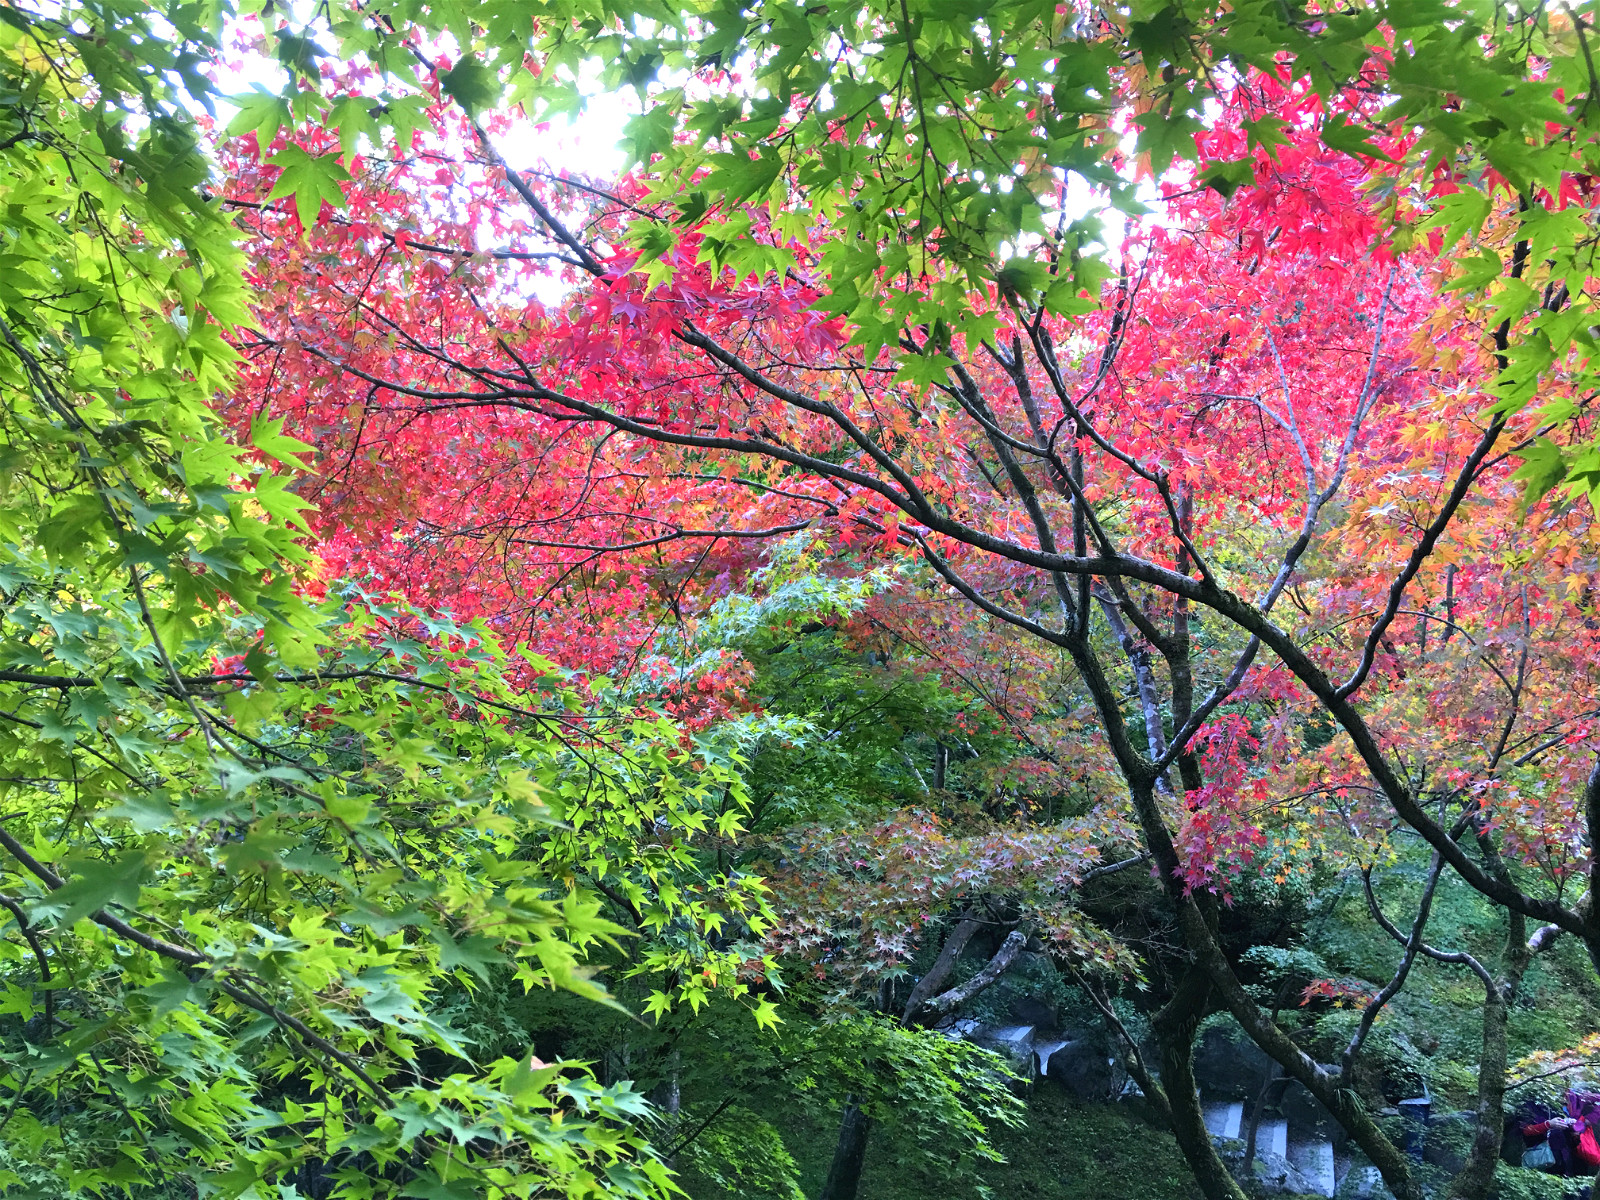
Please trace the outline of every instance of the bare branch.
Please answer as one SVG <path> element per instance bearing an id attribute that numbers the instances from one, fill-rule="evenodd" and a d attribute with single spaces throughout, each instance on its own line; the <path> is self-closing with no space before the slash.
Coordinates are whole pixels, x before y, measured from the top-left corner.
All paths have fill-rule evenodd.
<path id="1" fill-rule="evenodd" d="M 1392 936 L 1399 939 L 1404 949 L 1403 957 L 1392 978 L 1366 1005 L 1357 1028 L 1352 1035 L 1341 1057 L 1340 1072 L 1341 1086 L 1348 1086 L 1353 1075 L 1356 1059 L 1383 1007 L 1402 989 L 1423 944 L 1423 935 L 1443 865 L 1442 857 L 1436 852 L 1432 858 L 1423 892 L 1409 936 L 1403 937 L 1382 913 L 1373 888 L 1371 866 L 1363 866 L 1361 874 L 1369 909 L 1375 920 Z"/>
<path id="2" fill-rule="evenodd" d="M 994 982 L 1005 972 L 1026 944 L 1026 936 L 1019 930 L 1012 930 L 989 962 L 969 980 L 925 1002 L 921 1010 L 930 1019 L 946 1015 L 960 1007 Z"/>

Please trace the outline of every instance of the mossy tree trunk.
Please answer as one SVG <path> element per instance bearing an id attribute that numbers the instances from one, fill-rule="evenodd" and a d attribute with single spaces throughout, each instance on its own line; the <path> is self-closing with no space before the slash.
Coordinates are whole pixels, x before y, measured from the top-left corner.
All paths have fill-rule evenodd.
<path id="1" fill-rule="evenodd" d="M 1160 1072 L 1172 1131 L 1185 1158 L 1207 1200 L 1246 1200 L 1245 1194 L 1221 1161 L 1206 1125 L 1193 1072 L 1193 1040 L 1200 1020 L 1204 1014 L 1211 987 L 1205 973 L 1192 968 L 1180 981 L 1171 999 L 1152 1017 L 1152 1026 L 1161 1050 Z"/>

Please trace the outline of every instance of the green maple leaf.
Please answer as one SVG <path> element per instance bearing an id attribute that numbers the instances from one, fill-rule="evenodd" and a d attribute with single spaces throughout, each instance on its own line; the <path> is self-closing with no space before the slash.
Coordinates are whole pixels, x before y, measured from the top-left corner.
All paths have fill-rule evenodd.
<path id="1" fill-rule="evenodd" d="M 1340 116 L 1333 116 L 1325 122 L 1321 132 L 1322 141 L 1329 147 L 1357 157 L 1374 158 L 1391 163 L 1396 161 L 1368 138 L 1370 131 L 1348 122 Z"/>
<path id="2" fill-rule="evenodd" d="M 238 108 L 238 112 L 226 126 L 226 132 L 231 136 L 239 136 L 252 131 L 256 133 L 258 152 L 265 153 L 279 129 L 290 117 L 289 103 L 280 95 L 259 88 L 251 92 L 230 97 L 229 102 Z"/>
<path id="3" fill-rule="evenodd" d="M 415 1101 L 406 1100 L 391 1107 L 388 1114 L 399 1124 L 399 1144 L 407 1147 L 420 1133 L 437 1131 L 440 1127 L 438 1121 L 430 1114 L 422 1109 Z"/>
<path id="4" fill-rule="evenodd" d="M 336 208 L 344 206 L 345 200 L 340 184 L 350 179 L 349 172 L 340 164 L 336 155 L 313 156 L 296 145 L 288 145 L 271 159 L 271 164 L 282 169 L 279 179 L 268 196 L 269 200 L 293 194 L 297 213 L 303 228 L 310 228 L 315 222 L 324 200 Z"/>
<path id="5" fill-rule="evenodd" d="M 1251 149 L 1264 148 L 1273 160 L 1277 160 L 1276 147 L 1290 144 L 1290 140 L 1282 131 L 1288 127 L 1288 122 L 1278 117 L 1267 115 L 1254 120 L 1245 120 L 1241 123 L 1247 135 Z"/>
<path id="6" fill-rule="evenodd" d="M 421 1200 L 479 1200 L 484 1192 L 470 1177 L 446 1182 L 431 1171 L 423 1171 L 401 1191 L 400 1196 L 415 1197 Z"/>
<path id="7" fill-rule="evenodd" d="M 1157 178 L 1168 169 L 1175 158 L 1192 157 L 1194 152 L 1193 135 L 1203 130 L 1201 123 L 1188 113 L 1179 112 L 1167 117 L 1153 110 L 1139 118 L 1142 127 L 1136 143 L 1136 152 L 1149 155 L 1151 173 Z"/>
<path id="8" fill-rule="evenodd" d="M 440 89 L 463 107 L 471 117 L 493 107 L 500 97 L 502 89 L 498 74 L 474 57 L 467 54 L 450 70 L 440 77 Z"/>
<path id="9" fill-rule="evenodd" d="M 458 941 L 442 931 L 436 930 L 434 936 L 440 949 L 439 962 L 441 969 L 450 970 L 465 967 L 486 982 L 489 978 L 488 967 L 504 961 L 493 940 L 481 935 L 472 935 Z"/>
<path id="10" fill-rule="evenodd" d="M 328 126 L 338 128 L 342 156 L 348 160 L 357 149 L 362 134 L 376 139 L 378 126 L 372 115 L 373 102 L 363 97 L 349 96 L 341 99 L 332 106 L 327 116 Z"/>
<path id="11" fill-rule="evenodd" d="M 48 898 L 35 906 L 33 911 L 36 918 L 54 918 L 64 928 L 113 902 L 132 907 L 138 903 L 141 884 L 148 870 L 149 860 L 143 852 L 126 852 L 112 862 L 88 859 L 74 863 L 78 873 L 70 882 L 51 892 Z"/>

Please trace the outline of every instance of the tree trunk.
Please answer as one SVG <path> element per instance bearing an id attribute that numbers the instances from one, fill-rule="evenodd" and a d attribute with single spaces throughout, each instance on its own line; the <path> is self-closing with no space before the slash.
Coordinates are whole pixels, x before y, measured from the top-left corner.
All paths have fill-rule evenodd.
<path id="1" fill-rule="evenodd" d="M 678 1116 L 681 1106 L 681 1055 L 679 1050 L 675 1048 L 670 1053 L 668 1065 L 668 1077 L 665 1084 L 664 1111 L 671 1117 Z"/>
<path id="2" fill-rule="evenodd" d="M 992 983 L 1007 969 L 1025 944 L 1026 938 L 1018 931 L 1011 932 L 985 967 L 967 982 L 941 994 L 933 995 L 949 977 L 968 942 L 982 923 L 969 914 L 958 923 L 929 972 L 913 991 L 900 1022 L 902 1026 L 910 1027 L 922 1016 L 946 1014 L 963 1004 Z M 872 1123 L 853 1099 L 847 1103 L 842 1119 L 834 1156 L 820 1200 L 854 1200 L 857 1194 Z"/>
<path id="3" fill-rule="evenodd" d="M 1531 958 L 1523 914 L 1507 910 L 1507 940 L 1500 979 L 1485 981 L 1486 1000 L 1484 1009 L 1474 1141 L 1466 1163 L 1451 1184 L 1452 1200 L 1486 1200 L 1491 1192 L 1504 1133 L 1504 1100 L 1506 1088 L 1508 1018 Z M 1497 873 L 1505 870 L 1497 855 L 1486 849 L 1485 856 Z"/>
<path id="4" fill-rule="evenodd" d="M 939 955 L 929 969 L 913 988 L 901 1019 L 902 1025 L 911 1025 L 927 1000 L 931 999 L 942 988 L 971 939 L 981 929 L 983 922 L 971 910 L 964 914 L 947 937 Z"/>
<path id="5" fill-rule="evenodd" d="M 1484 1009 L 1475 1135 L 1467 1161 L 1451 1183 L 1450 1196 L 1458 1200 L 1488 1200 L 1503 1138 L 1503 1103 L 1505 1087 L 1507 1004 L 1498 987 L 1485 989 L 1489 996 Z"/>
<path id="6" fill-rule="evenodd" d="M 1330 1113 L 1377 1168 L 1397 1200 L 1422 1200 L 1421 1188 L 1403 1151 L 1380 1129 L 1354 1092 L 1340 1087 L 1338 1078 L 1309 1057 L 1244 989 L 1218 945 L 1205 916 L 1193 897 L 1181 896 L 1176 899 L 1186 942 L 1194 949 L 1229 1011 L 1258 1046 L 1281 1065 L 1287 1075 L 1301 1082 Z"/>
<path id="7" fill-rule="evenodd" d="M 1082 587 L 1070 637 L 1063 643 L 1094 700 L 1107 739 L 1126 783 L 1143 838 L 1167 894 L 1176 909 L 1182 940 L 1221 995 L 1226 1006 L 1254 1042 L 1325 1106 L 1377 1168 L 1397 1200 L 1422 1200 L 1421 1186 L 1413 1176 L 1407 1158 L 1381 1130 L 1355 1094 L 1340 1086 L 1340 1079 L 1307 1055 L 1246 991 L 1216 938 L 1211 900 L 1190 893 L 1182 880 L 1180 858 L 1155 793 L 1158 780 L 1147 761 L 1133 748 L 1121 709 L 1120 693 L 1107 676 L 1087 636 L 1088 588 Z M 1075 553 L 1083 553 L 1082 506 L 1077 506 L 1079 526 L 1075 528 Z M 1600 786 L 1597 782 L 1595 829 L 1600 830 Z M 1596 956 L 1600 963 L 1600 939 L 1597 935 Z M 1169 1097 L 1176 1109 L 1179 1098 Z"/>
<path id="8" fill-rule="evenodd" d="M 914 1020 L 919 1016 L 923 1018 L 943 1017 L 953 1012 L 997 980 L 1010 966 L 1026 945 L 1027 938 L 1020 930 L 1012 930 L 989 962 L 969 980 L 923 1003 L 920 1013 L 913 1013 L 909 1006 L 907 1011 Z"/>
<path id="9" fill-rule="evenodd" d="M 1092 696 L 1125 782 L 1148 850 L 1164 887 L 1176 910 L 1182 940 L 1219 991 L 1226 1007 L 1256 1044 L 1283 1067 L 1285 1074 L 1301 1082 L 1330 1112 L 1377 1168 L 1397 1200 L 1422 1200 L 1421 1188 L 1404 1153 L 1385 1135 L 1353 1092 L 1340 1087 L 1340 1080 L 1307 1055 L 1247 993 L 1215 937 L 1212 908 L 1187 890 L 1180 875 L 1180 859 L 1155 794 L 1156 778 L 1140 755 L 1131 747 L 1118 696 L 1085 635 L 1081 616 L 1066 647 Z M 1168 1096 L 1176 1109 L 1180 1099 Z"/>
<path id="10" fill-rule="evenodd" d="M 833 1159 L 819 1200 L 856 1200 L 870 1131 L 870 1120 L 853 1100 L 846 1106 Z"/>
<path id="11" fill-rule="evenodd" d="M 1177 910 L 1178 924 L 1183 940 L 1229 1010 L 1250 1038 L 1282 1067 L 1286 1075 L 1301 1082 L 1332 1115 L 1377 1168 L 1397 1200 L 1422 1200 L 1420 1184 L 1413 1176 L 1406 1155 L 1383 1133 L 1354 1092 L 1340 1087 L 1338 1078 L 1312 1059 L 1244 989 L 1216 938 L 1210 907 L 1202 907 L 1202 896 L 1187 892 L 1179 875 L 1179 857 L 1154 796 L 1153 782 L 1130 782 L 1130 794 L 1144 837 L 1168 895 Z"/>
<path id="12" fill-rule="evenodd" d="M 1205 975 L 1193 969 L 1183 978 L 1170 1001 L 1152 1017 L 1152 1026 L 1160 1046 L 1162 1089 L 1166 1096 L 1173 1134 L 1206 1200 L 1246 1200 L 1245 1194 L 1221 1161 L 1205 1123 L 1192 1068 L 1193 1040 L 1210 988 Z"/>
<path id="13" fill-rule="evenodd" d="M 1281 1067 L 1274 1061 L 1270 1064 L 1251 1110 L 1246 1139 L 1245 1155 L 1243 1161 L 1242 1174 L 1249 1176 L 1257 1152 L 1259 1128 L 1266 1110 L 1273 1105 L 1280 1104 L 1291 1080 L 1281 1074 Z"/>

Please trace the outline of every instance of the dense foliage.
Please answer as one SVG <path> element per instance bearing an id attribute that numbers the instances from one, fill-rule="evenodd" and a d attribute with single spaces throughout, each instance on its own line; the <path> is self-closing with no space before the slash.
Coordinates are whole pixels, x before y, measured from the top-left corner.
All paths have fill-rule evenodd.
<path id="1" fill-rule="evenodd" d="M 0 1185 L 21 1195 L 854 1197 L 861 1187 L 1038 1191 L 1005 1156 L 1051 1119 L 1118 1138 L 1127 1118 L 1013 1095 L 1034 1068 L 959 1037 L 1036 1012 L 1094 1034 L 1174 1145 L 1207 1200 L 1242 1195 L 1202 1121 L 1194 1046 L 1221 1031 L 1308 1093 L 1397 1197 L 1538 1195 L 1541 1181 L 1498 1161 L 1508 1107 L 1592 1070 L 1600 918 L 1591 899 L 1600 836 L 1591 269 L 1595 218 L 1593 5 L 1184 3 L 494 4 L 0 3 L 0 846 Z M 598 91 L 627 92 L 626 172 L 606 180 L 523 160 L 520 148 Z M 1380 1110 L 1421 1087 L 1468 1109 L 1455 1171 L 1435 1179 Z"/>

